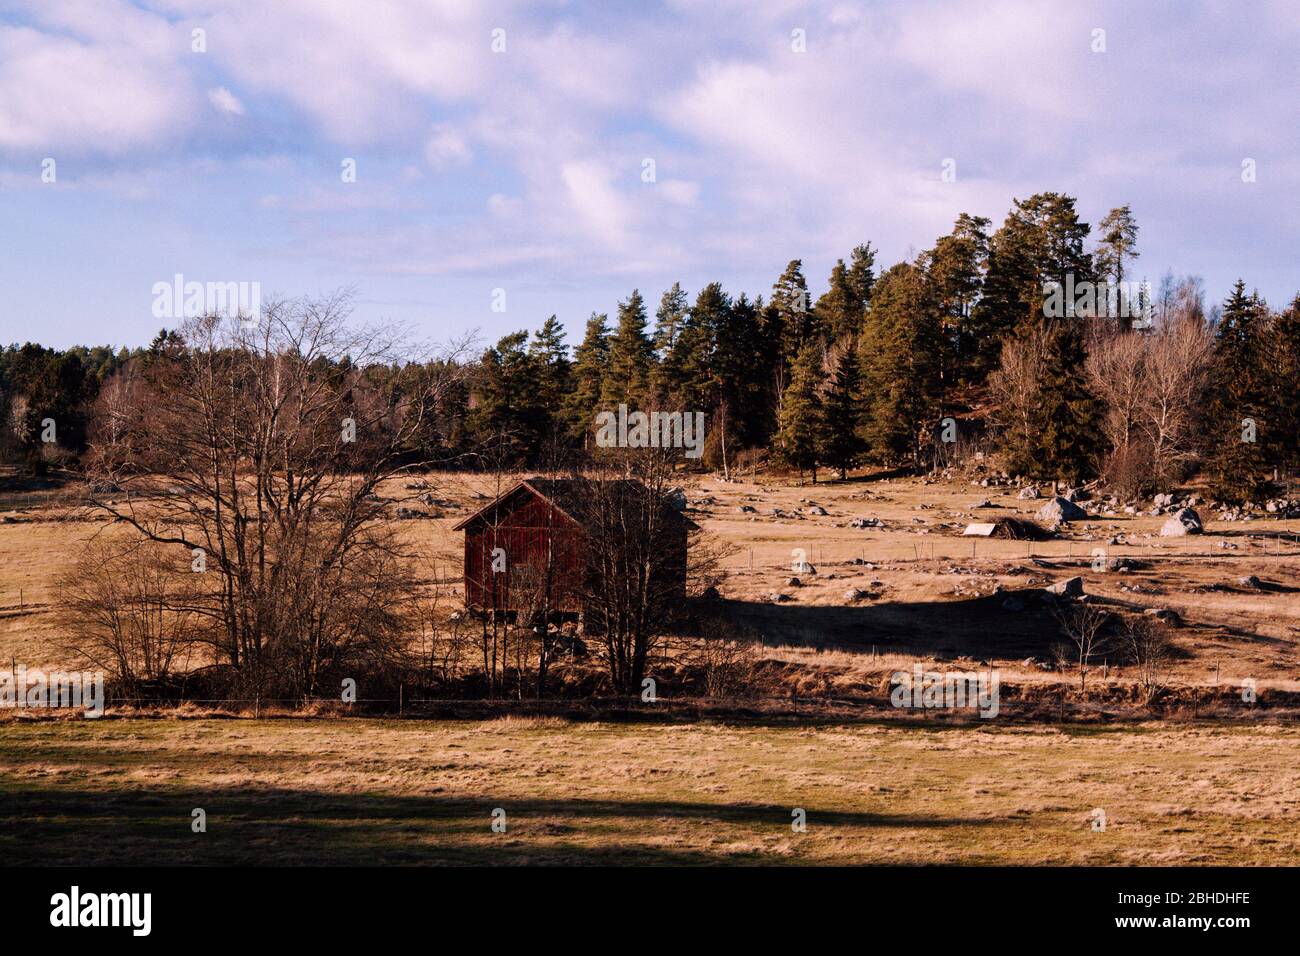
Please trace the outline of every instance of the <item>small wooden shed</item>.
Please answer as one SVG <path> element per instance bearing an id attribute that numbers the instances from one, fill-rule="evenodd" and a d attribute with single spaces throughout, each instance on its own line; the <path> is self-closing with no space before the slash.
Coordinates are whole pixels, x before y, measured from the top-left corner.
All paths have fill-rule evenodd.
<path id="1" fill-rule="evenodd" d="M 596 489 L 622 483 L 628 501 L 649 493 L 641 483 L 621 478 L 616 482 L 587 479 L 551 479 L 536 477 L 521 480 L 452 529 L 464 532 L 464 578 L 466 607 L 475 613 L 536 611 L 540 595 L 545 594 L 545 607 L 556 617 L 578 617 L 584 611 L 582 595 L 589 584 L 588 548 L 584 545 L 592 529 L 590 501 Z M 674 576 L 673 586 L 685 594 L 688 531 L 698 527 L 665 499 L 664 546 L 679 557 L 668 562 Z"/>

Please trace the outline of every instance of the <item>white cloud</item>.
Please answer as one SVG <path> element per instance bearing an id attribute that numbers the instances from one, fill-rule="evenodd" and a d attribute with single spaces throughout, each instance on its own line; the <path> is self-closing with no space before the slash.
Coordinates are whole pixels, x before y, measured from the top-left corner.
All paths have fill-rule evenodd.
<path id="1" fill-rule="evenodd" d="M 210 102 L 219 112 L 232 116 L 243 115 L 245 111 L 244 106 L 234 94 L 224 87 L 217 87 L 208 91 L 208 98 Z"/>
<path id="2" fill-rule="evenodd" d="M 452 166 L 468 163 L 473 158 L 473 153 L 463 136 L 448 124 L 438 124 L 426 142 L 425 147 L 425 156 L 430 166 L 435 169 L 442 169 Z"/>
<path id="3" fill-rule="evenodd" d="M 152 147 L 189 126 L 193 87 L 175 62 L 146 58 L 139 47 L 128 42 L 95 44 L 26 27 L 0 26 L 0 148 L 116 153 L 132 149 Z"/>

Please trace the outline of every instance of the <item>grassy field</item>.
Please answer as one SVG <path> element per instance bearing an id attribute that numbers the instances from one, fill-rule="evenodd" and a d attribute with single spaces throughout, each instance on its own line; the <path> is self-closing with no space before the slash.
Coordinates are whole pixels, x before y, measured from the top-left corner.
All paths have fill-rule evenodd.
<path id="1" fill-rule="evenodd" d="M 275 720 L 0 721 L 0 852 L 7 863 L 633 864 L 1178 864 L 1279 865 L 1300 863 L 1300 729 L 1269 725 L 1141 725 L 1122 728 L 927 727 L 881 724 L 806 727 L 745 724 L 644 725 L 505 718 L 491 721 Z M 202 807 L 207 813 L 207 833 L 191 832 L 191 810 Z M 806 833 L 790 828 L 794 808 L 807 811 Z M 495 808 L 506 811 L 506 833 L 490 829 Z M 1105 830 L 1091 826 L 1095 808 L 1105 812 Z"/>
<path id="2" fill-rule="evenodd" d="M 1027 658 L 1049 661 L 1059 628 L 1032 598 L 1022 613 L 1004 610 L 1004 598 L 1081 574 L 1087 593 L 1114 609 L 1168 608 L 1178 613 L 1185 625 L 1172 633 L 1179 653 L 1170 675 L 1176 684 L 1205 686 L 1251 678 L 1262 689 L 1300 690 L 1300 520 L 1217 521 L 1213 512 L 1202 508 L 1207 534 L 1182 538 L 1159 537 L 1163 516 L 1102 514 L 1096 501 L 1089 521 L 1077 522 L 1055 540 L 1036 542 L 961 537 L 966 522 L 1032 516 L 1043 502 L 1017 499 L 1015 487 L 973 487 L 967 482 L 865 476 L 851 481 L 800 487 L 789 483 L 686 478 L 691 515 L 714 546 L 725 549 L 722 612 L 764 638 L 766 645 L 833 650 L 864 657 L 887 653 L 902 659 L 938 660 L 963 657 L 994 662 L 1006 681 L 1041 679 L 1039 667 L 1020 667 Z M 0 513 L 0 668 L 15 660 L 30 667 L 75 666 L 75 633 L 63 617 L 60 582 L 91 536 L 119 537 L 126 532 L 86 508 L 67 508 L 51 497 L 49 505 Z M 444 593 L 448 613 L 463 600 L 460 578 L 463 538 L 451 528 L 496 490 L 483 476 L 434 474 L 413 483 L 395 479 L 383 493 L 428 514 L 428 519 L 397 522 L 403 541 L 425 561 L 424 587 Z M 1133 570 L 1120 573 L 1094 570 L 1092 552 L 1133 561 Z M 819 571 L 790 586 L 792 556 L 798 548 Z M 414 499 L 425 487 L 433 489 L 441 504 L 430 509 Z M 854 528 L 855 519 L 880 521 L 879 527 Z M 1241 586 L 1239 579 L 1257 575 L 1260 586 Z"/>

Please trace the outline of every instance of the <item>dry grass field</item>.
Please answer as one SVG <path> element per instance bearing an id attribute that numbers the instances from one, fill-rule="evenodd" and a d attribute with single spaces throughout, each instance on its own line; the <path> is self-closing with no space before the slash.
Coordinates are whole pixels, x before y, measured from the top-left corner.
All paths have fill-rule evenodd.
<path id="1" fill-rule="evenodd" d="M 1117 729 L 973 727 L 929 728 L 882 723 L 807 727 L 752 724 L 636 725 L 510 718 L 486 721 L 298 720 L 128 720 L 0 721 L 0 851 L 7 863 L 520 864 L 1211 864 L 1271 866 L 1300 863 L 1300 729 L 1279 726 L 1141 725 Z M 191 812 L 206 810 L 207 833 L 192 833 Z M 807 831 L 792 832 L 792 809 L 806 810 Z M 492 832 L 492 812 L 505 810 L 506 832 Z M 1098 808 L 1105 813 L 1105 830 L 1092 826 Z"/>
<path id="2" fill-rule="evenodd" d="M 1161 516 L 1116 514 L 1074 523 L 1057 539 L 1039 542 L 961 537 L 965 524 L 1005 516 L 1031 517 L 1043 502 L 1017 499 L 1015 487 L 972 487 L 968 481 L 931 482 L 913 478 L 867 477 L 812 486 L 696 478 L 686 482 L 691 517 L 725 550 L 721 612 L 761 636 L 770 656 L 836 664 L 843 656 L 803 653 L 833 651 L 908 659 L 986 661 L 1002 668 L 1004 680 L 1038 680 L 1058 638 L 1056 623 L 1032 601 L 1020 613 L 1004 609 L 1006 597 L 1081 575 L 1088 593 L 1118 609 L 1168 608 L 1180 616 L 1184 625 L 1172 630 L 1179 655 L 1172 672 L 1175 683 L 1205 685 L 1254 679 L 1260 689 L 1300 691 L 1300 520 L 1221 521 L 1204 507 L 1205 535 L 1160 538 Z M 60 620 L 57 582 L 90 535 L 115 535 L 115 528 L 82 508 L 60 506 L 52 496 L 50 506 L 6 510 L 0 497 L 0 663 L 13 659 L 32 667 L 74 663 L 65 649 L 68 627 Z M 495 491 L 490 480 L 475 476 L 433 475 L 387 486 L 384 495 L 428 518 L 398 521 L 405 539 L 427 568 L 426 585 L 446 591 L 448 610 L 460 595 L 461 539 L 449 529 Z M 1134 565 L 1125 572 L 1093 570 L 1095 549 Z M 818 571 L 789 585 L 796 548 Z M 875 519 L 879 527 L 851 527 L 855 519 Z M 1260 586 L 1238 583 L 1253 574 Z"/>
<path id="3" fill-rule="evenodd" d="M 1182 719 L 1073 722 L 898 720 L 887 706 L 835 718 L 580 722 L 551 717 L 483 720 L 277 719 L 0 719 L 0 851 L 10 863 L 394 863 L 1189 864 L 1270 865 L 1300 863 L 1300 727 L 1262 712 L 1219 723 Z M 792 691 L 865 686 L 914 660 L 997 666 L 1005 688 L 1073 680 L 1047 667 L 1057 626 L 1036 601 L 1008 610 L 1006 599 L 1081 574 L 1088 595 L 1117 609 L 1175 609 L 1173 687 L 1227 685 L 1253 677 L 1262 692 L 1300 690 L 1300 550 L 1297 520 L 1220 521 L 1203 507 L 1204 536 L 1162 539 L 1156 515 L 1095 515 L 1050 542 L 961 538 L 967 521 L 1031 515 L 1042 502 L 1017 499 L 1014 488 L 881 477 L 806 486 L 701 479 L 686 483 L 691 515 L 726 553 L 719 610 L 763 640 L 758 656 L 800 672 Z M 88 537 L 121 532 L 65 498 L 0 507 L 0 659 L 33 667 L 72 664 L 57 584 Z M 449 529 L 492 494 L 487 480 L 434 474 L 393 484 L 384 494 L 428 516 L 398 521 L 401 534 L 429 568 L 424 583 L 457 605 L 461 541 Z M 1094 548 L 1133 564 L 1127 572 L 1092 570 Z M 790 582 L 795 548 L 817 569 Z M 191 811 L 200 806 L 208 815 L 208 833 L 191 833 Z M 795 808 L 807 811 L 807 833 L 790 830 Z M 505 810 L 507 832 L 491 831 L 491 813 Z M 1105 811 L 1105 830 L 1092 828 L 1095 809 Z M 1106 681 L 1129 679 L 1112 667 Z"/>

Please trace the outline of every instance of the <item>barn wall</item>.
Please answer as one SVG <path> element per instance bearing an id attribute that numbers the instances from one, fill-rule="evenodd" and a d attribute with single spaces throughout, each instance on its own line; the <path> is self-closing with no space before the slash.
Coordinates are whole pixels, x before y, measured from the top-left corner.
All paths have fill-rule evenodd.
<path id="1" fill-rule="evenodd" d="M 548 559 L 551 567 L 551 607 L 557 611 L 575 612 L 581 609 L 574 593 L 583 567 L 580 529 L 547 502 L 535 496 L 526 494 L 502 503 L 501 507 L 466 528 L 464 567 L 467 606 L 478 609 L 519 610 L 521 604 L 532 603 L 546 573 Z M 492 551 L 497 547 L 505 549 L 507 572 L 492 574 Z"/>

